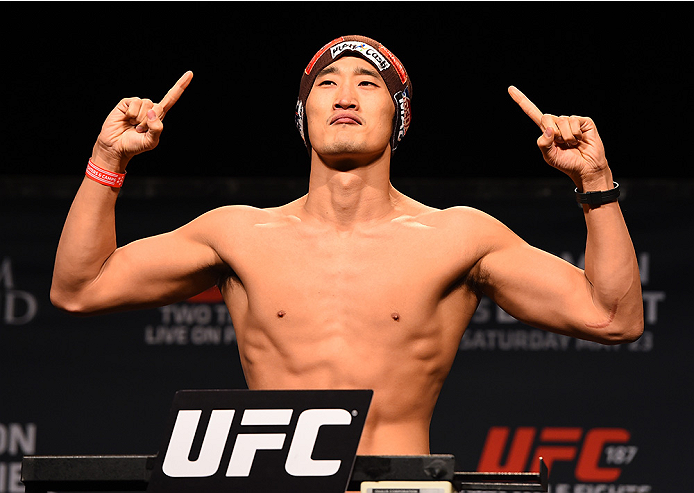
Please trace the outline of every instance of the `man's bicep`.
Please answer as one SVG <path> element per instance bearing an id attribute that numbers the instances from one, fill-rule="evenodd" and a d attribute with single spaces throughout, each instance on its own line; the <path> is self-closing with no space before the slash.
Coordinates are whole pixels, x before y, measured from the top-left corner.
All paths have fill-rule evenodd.
<path id="1" fill-rule="evenodd" d="M 478 267 L 478 283 L 483 293 L 488 296 L 505 311 L 520 321 L 539 328 L 577 337 L 593 339 L 596 332 L 590 325 L 599 325 L 603 318 L 592 303 L 591 287 L 582 270 L 560 258 L 532 246 L 514 235 L 506 238 L 480 259 Z"/>
<path id="2" fill-rule="evenodd" d="M 192 223 L 171 232 L 138 240 L 117 249 L 104 264 L 99 275 L 89 288 L 84 300 L 85 310 L 90 313 L 101 313 L 120 310 L 161 306 L 186 299 L 212 286 L 217 283 L 224 269 L 224 265 L 201 231 L 202 225 Z"/>

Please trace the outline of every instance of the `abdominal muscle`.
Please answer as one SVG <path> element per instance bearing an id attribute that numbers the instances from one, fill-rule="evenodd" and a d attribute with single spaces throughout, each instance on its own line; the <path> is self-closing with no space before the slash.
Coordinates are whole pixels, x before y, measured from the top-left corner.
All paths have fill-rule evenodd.
<path id="1" fill-rule="evenodd" d="M 358 453 L 364 455 L 400 455 L 429 453 L 429 442 L 428 437 L 429 423 L 440 385 L 434 378 L 413 374 L 414 362 L 403 361 L 407 356 L 397 354 L 396 349 L 377 361 L 367 361 L 357 356 L 358 351 L 342 350 L 339 356 L 328 358 L 323 344 L 305 346 L 300 350 L 293 352 L 294 358 L 283 357 L 278 353 L 272 356 L 270 351 L 241 351 L 246 355 L 244 367 L 249 388 L 255 390 L 292 389 L 296 390 L 321 389 L 372 389 L 374 393 L 363 432 Z"/>
<path id="2" fill-rule="evenodd" d="M 376 323 L 359 323 L 353 316 L 344 321 L 314 320 L 310 313 L 296 314 L 289 309 L 263 327 L 261 319 L 245 326 L 235 323 L 241 358 L 248 386 L 251 390 L 310 389 L 372 389 L 374 393 L 358 450 L 359 455 L 416 455 L 429 453 L 429 424 L 438 395 L 455 356 L 462 330 L 448 330 L 438 326 L 435 313 L 432 321 L 405 311 L 395 317 L 391 314 L 364 318 Z"/>

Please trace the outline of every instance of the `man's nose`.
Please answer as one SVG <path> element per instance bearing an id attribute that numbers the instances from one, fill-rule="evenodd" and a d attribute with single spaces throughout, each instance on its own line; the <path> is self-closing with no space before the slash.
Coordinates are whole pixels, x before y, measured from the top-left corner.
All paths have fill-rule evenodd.
<path id="1" fill-rule="evenodd" d="M 358 105 L 356 97 L 350 87 L 343 85 L 336 96 L 334 107 L 336 109 L 340 108 L 345 109 L 356 109 Z"/>

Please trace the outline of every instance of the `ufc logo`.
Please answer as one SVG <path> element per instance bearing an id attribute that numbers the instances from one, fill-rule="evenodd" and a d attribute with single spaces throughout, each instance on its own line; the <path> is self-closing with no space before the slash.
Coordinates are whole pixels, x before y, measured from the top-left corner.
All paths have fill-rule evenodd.
<path id="1" fill-rule="evenodd" d="M 540 430 L 539 441 L 533 451 L 537 430 L 533 427 L 518 427 L 509 446 L 508 442 L 510 431 L 509 427 L 491 427 L 488 433 L 478 466 L 478 471 L 522 472 L 528 470 L 528 460 L 532 456 L 532 463 L 529 469 L 533 471 L 539 470 L 539 456 L 543 458 L 549 470 L 554 461 L 576 461 L 575 476 L 577 480 L 585 482 L 611 482 L 618 479 L 622 471 L 621 467 L 603 467 L 599 465 L 603 452 L 607 452 L 606 463 L 620 465 L 628 464 L 636 453 L 638 447 L 632 446 L 613 447 L 606 444 L 626 444 L 630 439 L 630 432 L 621 428 L 591 428 L 584 435 L 582 427 L 545 427 Z M 508 450 L 505 462 L 501 464 L 504 450 Z"/>
<path id="2" fill-rule="evenodd" d="M 162 469 L 165 475 L 178 478 L 187 477 L 207 477 L 215 475 L 220 469 L 222 457 L 229 435 L 235 413 L 234 409 L 212 410 L 198 458 L 192 462 L 189 458 L 193 442 L 202 412 L 201 410 L 179 410 L 163 463 Z M 311 457 L 319 431 L 322 426 L 339 425 L 349 425 L 352 421 L 352 414 L 345 409 L 308 409 L 300 413 L 284 466 L 287 473 L 293 476 L 331 476 L 337 473 L 341 464 L 341 460 L 313 460 Z M 249 477 L 257 450 L 283 450 L 287 433 L 238 433 L 236 438 L 229 462 L 225 473 L 225 477 Z M 285 426 L 290 425 L 293 409 L 246 409 L 243 414 L 240 426 Z"/>

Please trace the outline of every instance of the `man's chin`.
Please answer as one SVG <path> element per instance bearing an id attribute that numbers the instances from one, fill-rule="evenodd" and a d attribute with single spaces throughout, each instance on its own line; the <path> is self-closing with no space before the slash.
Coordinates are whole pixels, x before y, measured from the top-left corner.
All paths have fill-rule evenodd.
<path id="1" fill-rule="evenodd" d="M 347 157 L 351 155 L 356 156 L 367 154 L 373 154 L 373 149 L 370 153 L 364 144 L 356 142 L 336 142 L 323 146 L 319 153 L 321 155 L 335 157 L 343 156 Z"/>
<path id="2" fill-rule="evenodd" d="M 319 149 L 314 149 L 323 162 L 336 169 L 347 170 L 363 166 L 381 157 L 388 149 L 373 149 L 361 143 L 349 142 L 338 142 L 323 146 Z"/>

